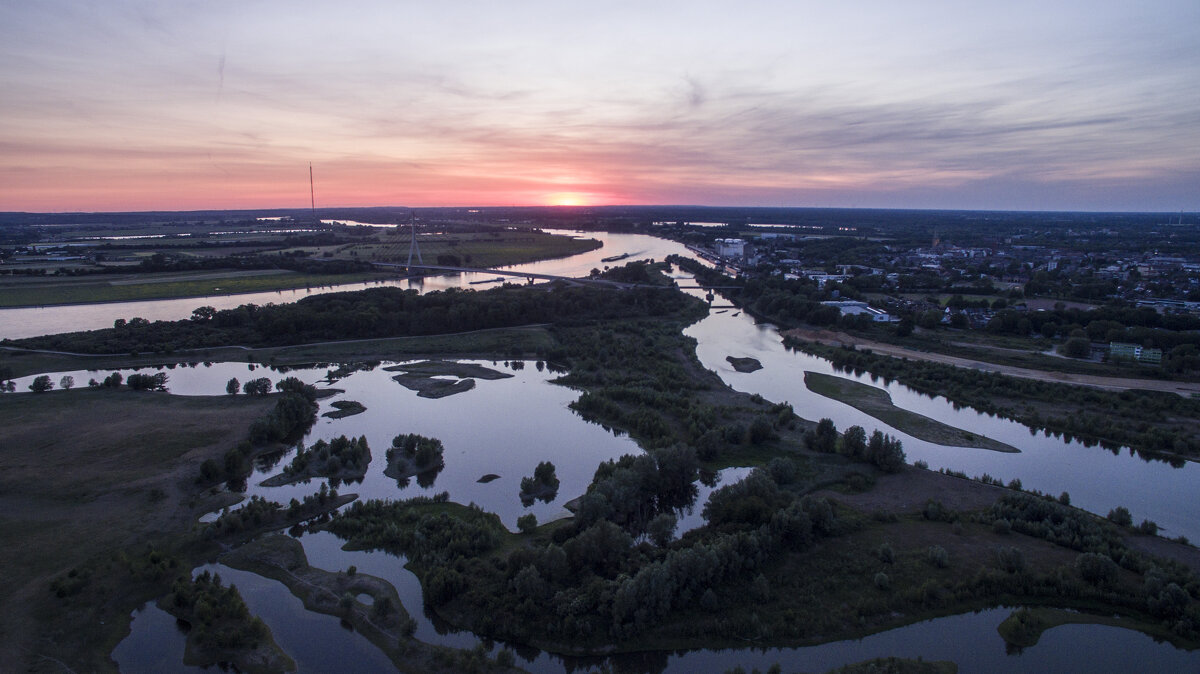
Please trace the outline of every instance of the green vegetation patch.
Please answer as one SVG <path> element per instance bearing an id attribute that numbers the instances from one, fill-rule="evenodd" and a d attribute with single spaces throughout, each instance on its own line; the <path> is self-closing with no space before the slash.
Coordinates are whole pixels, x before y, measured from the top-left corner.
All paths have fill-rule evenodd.
<path id="1" fill-rule="evenodd" d="M 877 388 L 841 377 L 805 371 L 805 384 L 811 391 L 847 404 L 911 436 L 940 445 L 978 448 L 1017 454 L 1020 450 L 1007 444 L 951 426 L 922 415 L 895 406 L 887 392 Z"/>
<path id="2" fill-rule="evenodd" d="M 295 671 L 296 664 L 275 642 L 268 627 L 261 619 L 251 615 L 235 586 L 222 586 L 220 576 L 205 571 L 192 580 L 179 579 L 173 587 L 171 593 L 159 601 L 159 606 L 176 617 L 190 623 L 184 659 L 185 664 L 205 667 L 227 662 L 250 674 L 270 674 Z"/>
<path id="3" fill-rule="evenodd" d="M 371 459 L 371 453 L 365 437 L 353 438 L 342 435 L 327 442 L 323 438 L 307 448 L 299 447 L 291 463 L 283 468 L 283 472 L 263 481 L 261 485 L 271 487 L 280 486 L 317 477 L 324 477 L 340 480 L 354 480 L 363 478 Z"/>
<path id="4" fill-rule="evenodd" d="M 357 401 L 335 401 L 330 404 L 336 409 L 325 413 L 321 415 L 328 418 L 338 419 L 363 413 L 368 409 L 361 403 Z"/>
<path id="5" fill-rule="evenodd" d="M 444 467 L 444 447 L 440 440 L 415 434 L 403 434 L 395 436 L 386 454 L 387 464 L 384 475 L 396 479 L 401 486 L 405 486 L 409 477 L 417 476 L 420 486 L 432 485 L 435 477 Z"/>

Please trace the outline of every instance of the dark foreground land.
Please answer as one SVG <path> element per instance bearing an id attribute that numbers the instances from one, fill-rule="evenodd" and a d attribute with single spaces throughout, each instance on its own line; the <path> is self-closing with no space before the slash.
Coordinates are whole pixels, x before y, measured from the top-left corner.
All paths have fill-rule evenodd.
<path id="1" fill-rule="evenodd" d="M 4 429 L 3 450 L 0 454 L 0 541 L 0 568 L 5 569 L 0 585 L 0 659 L 58 672 L 57 659 L 88 670 L 109 670 L 108 654 L 128 629 L 128 611 L 164 591 L 161 582 L 185 570 L 167 551 L 175 537 L 189 532 L 198 515 L 221 504 L 194 485 L 202 460 L 220 456 L 244 436 L 250 423 L 272 405 L 271 399 L 246 396 L 201 398 L 111 389 L 81 389 L 40 394 L 0 396 L 0 428 Z"/>

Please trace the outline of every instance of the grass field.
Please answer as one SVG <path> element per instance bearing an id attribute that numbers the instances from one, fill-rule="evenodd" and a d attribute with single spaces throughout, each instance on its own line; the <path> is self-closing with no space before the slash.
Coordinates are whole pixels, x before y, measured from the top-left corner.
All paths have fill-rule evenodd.
<path id="1" fill-rule="evenodd" d="M 239 294 L 335 285 L 393 278 L 394 274 L 375 272 L 365 272 L 345 274 L 306 274 L 277 270 L 267 270 L 251 275 L 245 272 L 231 270 L 223 273 L 200 275 L 158 274 L 112 277 L 106 276 L 77 278 L 65 281 L 49 277 L 41 283 L 15 282 L 0 283 L 0 307 L 40 306 L 87 303 L 114 302 Z"/>
<path id="2" fill-rule="evenodd" d="M 60 599 L 50 590 L 50 582 L 73 568 L 111 559 L 133 557 L 150 542 L 161 543 L 190 530 L 199 512 L 194 478 L 203 459 L 221 455 L 243 437 L 250 422 L 275 403 L 271 398 L 245 396 L 200 398 L 112 389 L 78 389 L 48 393 L 0 396 L 0 428 L 4 428 L 0 464 L 0 622 L 0 657 L 15 668 L 33 657 L 47 666 L 41 655 L 88 664 L 88 671 L 112 671 L 107 655 L 127 631 L 130 613 L 142 599 L 118 576 L 93 576 L 79 594 Z"/>
<path id="3" fill-rule="evenodd" d="M 811 390 L 819 394 L 845 403 L 895 428 L 920 439 L 940 445 L 977 448 L 1013 453 L 1021 451 L 1007 444 L 954 427 L 916 413 L 895 406 L 887 392 L 871 386 L 840 377 L 805 371 L 805 384 Z"/>
<path id="4" fill-rule="evenodd" d="M 439 256 L 455 256 L 460 265 L 480 268 L 504 266 L 569 256 L 599 248 L 601 242 L 591 239 L 579 239 L 529 230 L 475 233 L 447 233 L 417 236 L 423 262 L 437 265 Z M 402 229 L 390 232 L 361 243 L 341 245 L 321 252 L 332 252 L 334 258 L 377 262 L 400 263 L 408 261 L 410 238 Z"/>

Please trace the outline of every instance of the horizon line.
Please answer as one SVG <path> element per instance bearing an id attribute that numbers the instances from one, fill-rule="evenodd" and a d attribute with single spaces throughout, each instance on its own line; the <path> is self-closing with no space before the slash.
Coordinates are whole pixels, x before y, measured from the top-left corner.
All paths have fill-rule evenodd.
<path id="1" fill-rule="evenodd" d="M 105 214 L 126 215 L 164 213 L 199 213 L 222 212 L 247 213 L 293 211 L 319 212 L 352 209 L 404 209 L 412 211 L 450 209 L 569 210 L 602 210 L 629 208 L 683 208 L 737 210 L 759 209 L 785 211 L 883 211 L 961 213 L 1001 213 L 1076 214 L 1183 215 L 1200 216 L 1200 211 L 1178 210 L 1165 211 L 1153 210 L 1024 209 L 967 208 L 864 207 L 846 206 L 792 206 L 746 205 L 733 206 L 696 204 L 630 204 L 581 205 L 449 205 L 427 206 L 388 205 L 366 206 L 362 205 L 342 206 L 323 206 L 320 210 L 307 207 L 220 208 L 117 210 L 23 211 L 0 211 L 0 216 L 17 215 L 101 215 Z"/>

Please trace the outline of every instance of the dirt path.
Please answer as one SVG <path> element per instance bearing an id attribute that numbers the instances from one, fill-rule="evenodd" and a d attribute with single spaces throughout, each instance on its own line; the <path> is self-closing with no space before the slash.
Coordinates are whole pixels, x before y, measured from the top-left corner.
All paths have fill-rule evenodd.
<path id="1" fill-rule="evenodd" d="M 1200 383 L 1113 377 L 1058 372 L 1003 365 L 931 352 L 921 351 L 861 338 L 844 333 L 821 329 L 797 328 L 781 332 L 782 335 L 833 346 L 853 345 L 858 348 L 867 348 L 876 353 L 894 357 L 934 362 L 987 372 L 995 372 L 1011 376 L 1115 390 L 1139 389 L 1170 392 L 1181 395 L 1200 394 Z"/>

